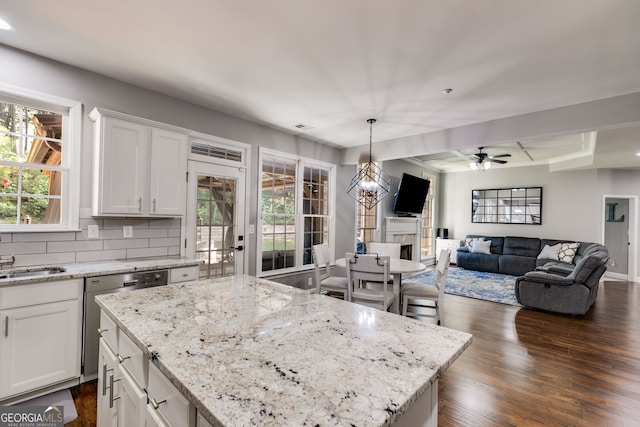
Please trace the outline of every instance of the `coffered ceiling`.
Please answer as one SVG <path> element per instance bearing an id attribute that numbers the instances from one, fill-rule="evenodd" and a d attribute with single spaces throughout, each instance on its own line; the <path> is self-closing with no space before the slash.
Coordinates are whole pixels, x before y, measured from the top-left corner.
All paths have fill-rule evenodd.
<path id="1" fill-rule="evenodd" d="M 81 0 L 35 1 L 0 0 L 0 16 L 14 27 L 8 31 L 0 31 L 0 43 L 34 53 L 243 118 L 338 147 L 353 147 L 368 143 L 368 117 L 377 118 L 373 142 L 395 140 L 436 131 L 620 95 L 640 92 L 640 0 L 275 0 L 186 0 L 112 0 L 100 2 Z M 495 148 L 496 152 L 511 150 L 512 164 L 553 159 L 567 155 L 566 144 L 584 148 L 582 134 L 542 141 L 513 141 L 513 146 Z M 638 129 L 628 127 L 605 136 L 622 144 L 637 144 Z M 594 154 L 616 165 L 612 153 L 597 152 L 604 135 L 598 135 Z M 456 160 L 476 151 L 474 145 L 449 155 L 462 165 L 466 160 Z M 434 164 L 438 158 L 416 156 L 421 161 Z"/>

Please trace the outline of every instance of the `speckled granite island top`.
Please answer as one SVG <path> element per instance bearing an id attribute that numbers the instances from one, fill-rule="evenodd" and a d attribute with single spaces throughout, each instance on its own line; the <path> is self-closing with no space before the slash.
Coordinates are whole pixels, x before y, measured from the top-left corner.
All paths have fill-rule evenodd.
<path id="1" fill-rule="evenodd" d="M 217 425 L 390 425 L 417 399 L 471 343 L 471 335 L 294 288 L 262 279 L 241 275 L 227 278 L 191 282 L 125 293 L 97 296 L 98 303 L 126 334 L 150 356 L 154 355 L 153 361 L 207 420 Z"/>

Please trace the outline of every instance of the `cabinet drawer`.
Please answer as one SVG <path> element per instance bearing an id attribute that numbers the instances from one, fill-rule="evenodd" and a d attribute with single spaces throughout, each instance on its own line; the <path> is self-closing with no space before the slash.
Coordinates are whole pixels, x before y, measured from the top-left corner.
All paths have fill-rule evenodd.
<path id="1" fill-rule="evenodd" d="M 51 281 L 40 283 L 28 284 L 8 287 L 0 289 L 0 309 L 4 309 L 18 307 L 35 305 L 67 300 L 78 299 L 82 298 L 83 286 L 83 279 L 75 279 L 73 280 Z"/>
<path id="2" fill-rule="evenodd" d="M 113 320 L 109 317 L 101 310 L 100 319 L 100 323 L 99 332 L 100 336 L 104 339 L 106 343 L 115 354 L 118 354 L 118 338 L 119 332 L 118 328 Z"/>
<path id="3" fill-rule="evenodd" d="M 199 267 L 197 266 L 192 266 L 188 267 L 175 268 L 170 270 L 170 283 L 175 283 L 196 280 L 198 279 Z"/>
<path id="4" fill-rule="evenodd" d="M 127 370 L 142 389 L 147 388 L 147 376 L 146 374 L 148 361 L 143 352 L 126 334 L 120 331 L 118 339 L 118 354 L 121 366 Z"/>
<path id="5" fill-rule="evenodd" d="M 162 414 L 171 426 L 190 426 L 189 402 L 170 382 L 154 364 L 150 362 L 149 367 L 149 386 L 147 390 L 149 398 L 149 404 Z"/>

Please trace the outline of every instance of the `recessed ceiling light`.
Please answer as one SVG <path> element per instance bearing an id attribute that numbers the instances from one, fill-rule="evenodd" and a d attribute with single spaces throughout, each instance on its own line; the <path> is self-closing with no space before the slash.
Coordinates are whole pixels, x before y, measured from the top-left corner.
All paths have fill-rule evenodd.
<path id="1" fill-rule="evenodd" d="M 453 89 L 451 88 L 446 88 L 442 90 L 442 93 L 447 94 L 449 94 L 453 92 Z"/>
<path id="2" fill-rule="evenodd" d="M 12 27 L 8 22 L 1 18 L 0 19 L 0 30 L 11 30 L 12 28 Z"/>
<path id="3" fill-rule="evenodd" d="M 640 156 L 640 152 L 639 152 L 635 154 L 637 155 L 635 156 Z"/>

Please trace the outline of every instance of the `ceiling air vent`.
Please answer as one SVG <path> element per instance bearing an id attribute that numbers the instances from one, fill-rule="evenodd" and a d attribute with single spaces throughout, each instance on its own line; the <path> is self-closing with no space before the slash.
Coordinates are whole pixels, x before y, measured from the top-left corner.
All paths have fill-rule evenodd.
<path id="1" fill-rule="evenodd" d="M 314 127 L 300 123 L 295 125 L 294 126 L 294 127 L 300 130 L 309 131 L 314 129 Z"/>
<path id="2" fill-rule="evenodd" d="M 242 162 L 242 151 L 226 148 L 198 142 L 193 142 L 191 145 L 191 153 L 203 156 L 214 158 L 223 159 L 236 162 Z"/>

